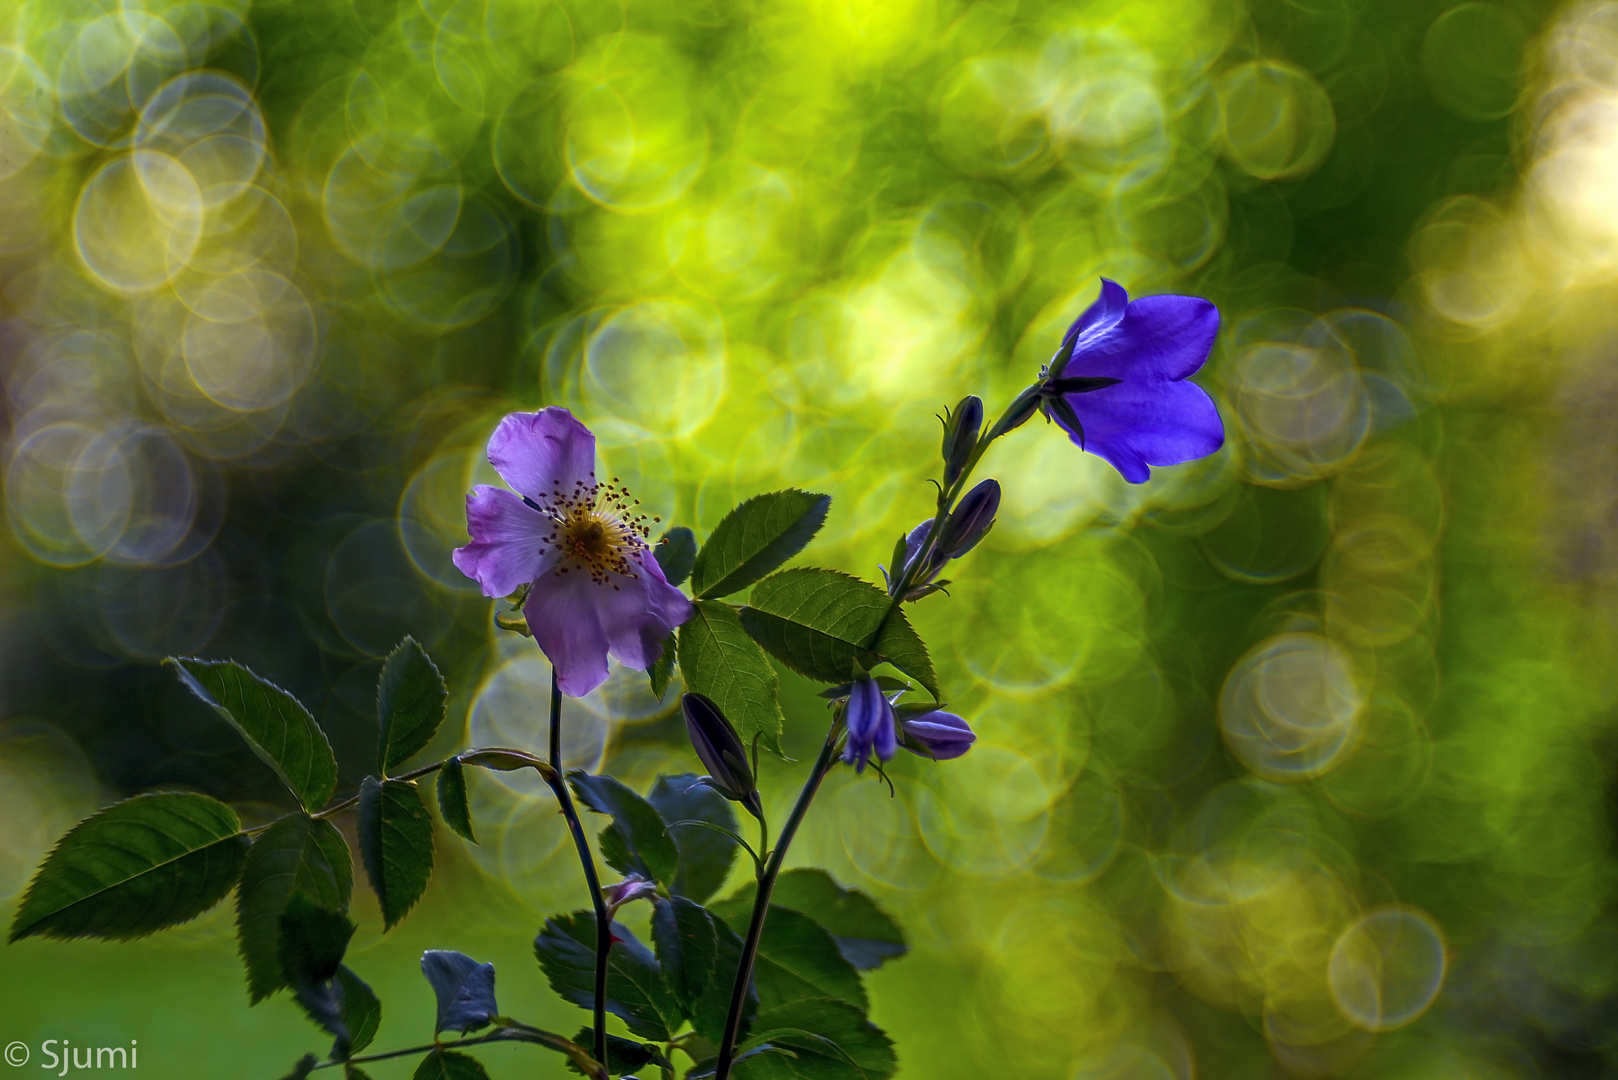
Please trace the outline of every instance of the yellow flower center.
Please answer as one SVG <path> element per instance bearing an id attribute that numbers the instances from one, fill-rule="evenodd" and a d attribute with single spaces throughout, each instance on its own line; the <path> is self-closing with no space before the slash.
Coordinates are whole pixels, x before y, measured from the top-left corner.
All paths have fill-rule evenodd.
<path id="1" fill-rule="evenodd" d="M 632 510 L 638 503 L 615 477 L 607 484 L 596 484 L 593 472 L 589 483 L 577 482 L 572 492 L 562 492 L 559 485 L 549 497 L 534 505 L 555 524 L 545 539 L 541 554 L 557 548 L 562 556 L 553 572 L 558 578 L 572 572 L 584 572 L 597 584 L 620 588 L 613 577 L 638 578 L 638 553 L 647 549 L 651 523 L 661 521 L 657 516 L 649 518 Z"/>

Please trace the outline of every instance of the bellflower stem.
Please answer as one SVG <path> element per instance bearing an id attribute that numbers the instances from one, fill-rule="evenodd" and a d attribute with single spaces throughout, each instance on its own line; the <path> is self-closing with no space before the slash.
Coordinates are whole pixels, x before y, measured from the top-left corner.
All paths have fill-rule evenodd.
<path id="1" fill-rule="evenodd" d="M 605 1002 L 608 958 L 611 945 L 611 916 L 607 909 L 589 845 L 564 777 L 561 750 L 561 712 L 562 694 L 554 666 L 551 697 L 549 754 L 552 773 L 546 780 L 552 788 L 576 846 L 595 912 L 597 933 L 593 1007 L 593 1054 L 598 1062 L 606 1062 Z"/>
<path id="2" fill-rule="evenodd" d="M 744 941 L 718 1055 L 714 1080 L 728 1080 L 743 1010 L 773 890 L 789 847 L 819 788 L 834 761 L 840 723 L 834 720 L 822 749 L 780 834 L 777 846 L 769 855 L 764 872 L 760 877 L 751 917 Z"/>

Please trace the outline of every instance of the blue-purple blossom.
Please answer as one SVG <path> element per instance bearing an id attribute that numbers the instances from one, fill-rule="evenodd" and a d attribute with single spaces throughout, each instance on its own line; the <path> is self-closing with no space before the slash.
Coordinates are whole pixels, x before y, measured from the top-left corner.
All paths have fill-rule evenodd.
<path id="1" fill-rule="evenodd" d="M 1174 465 L 1206 456 L 1223 446 L 1224 430 L 1214 401 L 1202 388 L 1186 380 L 1204 364 L 1218 333 L 1218 309 L 1204 298 L 1176 295 L 1154 295 L 1130 301 L 1123 287 L 1103 278 L 1100 298 L 1072 324 L 1042 377 L 1039 393 L 1043 412 L 1065 429 L 1076 445 L 1107 460 L 1131 484 L 1147 481 L 1151 466 Z"/>
<path id="2" fill-rule="evenodd" d="M 853 682 L 846 708 L 847 740 L 841 760 L 855 766 L 857 772 L 862 772 L 873 753 L 882 763 L 890 760 L 896 752 L 898 744 L 893 707 L 876 680 L 867 676 Z"/>
<path id="3" fill-rule="evenodd" d="M 478 583 L 487 597 L 505 597 L 532 583 L 523 606 L 528 629 L 555 668 L 561 691 L 576 698 L 588 694 L 608 678 L 608 655 L 630 668 L 647 669 L 660 657 L 667 637 L 694 611 L 691 602 L 667 582 L 646 541 L 650 528 L 629 493 L 614 480 L 603 484 L 596 479 L 594 435 L 565 409 L 553 406 L 534 413 L 513 413 L 502 420 L 488 442 L 488 459 L 513 491 L 479 484 L 466 499 L 470 544 L 453 551 L 454 566 Z"/>
<path id="4" fill-rule="evenodd" d="M 975 742 L 976 735 L 960 716 L 940 710 L 933 710 L 899 722 L 900 745 L 914 753 L 937 760 L 950 760 L 964 755 Z"/>

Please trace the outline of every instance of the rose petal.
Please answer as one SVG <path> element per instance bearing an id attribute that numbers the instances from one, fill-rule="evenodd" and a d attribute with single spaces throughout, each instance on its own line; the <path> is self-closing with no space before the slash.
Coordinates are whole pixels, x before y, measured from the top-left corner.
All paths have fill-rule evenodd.
<path id="1" fill-rule="evenodd" d="M 480 484 L 467 496 L 466 509 L 472 543 L 452 551 L 452 561 L 461 572 L 478 583 L 487 597 L 504 597 L 543 574 L 554 560 L 554 554 L 546 554 L 545 538 L 551 530 L 552 523 L 509 491 Z"/>
<path id="2" fill-rule="evenodd" d="M 601 685 L 608 677 L 608 640 L 598 607 L 601 588 L 579 569 L 550 573 L 535 581 L 523 609 L 530 631 L 553 666 L 562 692 L 573 697 L 583 697 Z"/>
<path id="3" fill-rule="evenodd" d="M 549 407 L 534 413 L 513 413 L 503 419 L 489 440 L 487 452 L 489 461 L 509 486 L 521 494 L 540 502 L 554 495 L 572 493 L 580 483 L 586 486 L 594 484 L 595 444 L 593 434 L 565 408 Z"/>

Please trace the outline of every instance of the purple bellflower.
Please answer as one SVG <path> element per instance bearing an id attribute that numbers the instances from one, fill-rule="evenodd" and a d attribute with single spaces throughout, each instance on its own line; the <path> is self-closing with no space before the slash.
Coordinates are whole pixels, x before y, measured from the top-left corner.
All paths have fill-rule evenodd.
<path id="1" fill-rule="evenodd" d="M 975 742 L 976 736 L 967 723 L 958 715 L 936 709 L 899 721 L 899 744 L 913 753 L 936 760 L 950 760 L 964 755 Z"/>
<path id="2" fill-rule="evenodd" d="M 882 763 L 890 760 L 896 752 L 898 744 L 895 716 L 892 705 L 875 679 L 867 676 L 853 682 L 846 707 L 847 740 L 842 757 L 842 761 L 854 765 L 857 772 L 862 772 L 873 753 Z"/>
<path id="3" fill-rule="evenodd" d="M 634 511 L 635 501 L 616 480 L 603 484 L 595 478 L 595 436 L 566 409 L 551 406 L 534 413 L 515 413 L 503 418 L 488 443 L 488 460 L 515 492 L 479 484 L 466 499 L 470 543 L 452 552 L 455 566 L 478 583 L 487 597 L 505 597 L 531 583 L 523 606 L 528 628 L 555 668 L 561 690 L 574 698 L 588 694 L 608 678 L 608 655 L 630 668 L 647 669 L 660 657 L 665 639 L 694 611 L 691 602 L 666 580 L 646 541 L 650 528 L 646 518 Z"/>
<path id="4" fill-rule="evenodd" d="M 1153 295 L 1130 301 L 1123 287 L 1103 278 L 1100 297 L 1070 326 L 1038 385 L 1039 408 L 1062 427 L 1079 447 L 1109 461 L 1128 482 L 1141 483 L 1149 478 L 1151 466 L 1174 465 L 1207 456 L 1223 446 L 1224 429 L 1214 402 L 1202 388 L 1186 380 L 1203 366 L 1218 333 L 1218 309 L 1204 298 L 1176 295 Z"/>

